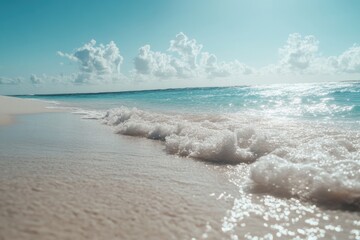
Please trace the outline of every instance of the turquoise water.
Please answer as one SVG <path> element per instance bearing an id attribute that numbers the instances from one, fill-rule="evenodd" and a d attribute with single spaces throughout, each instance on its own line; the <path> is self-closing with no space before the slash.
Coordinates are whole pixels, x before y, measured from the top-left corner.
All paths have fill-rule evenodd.
<path id="1" fill-rule="evenodd" d="M 85 94 L 46 95 L 24 96 L 21 97 L 29 97 L 64 102 L 71 106 L 78 106 L 88 109 L 105 110 L 122 106 L 139 108 L 139 109 L 163 112 L 194 113 L 210 113 L 214 114 L 235 113 L 243 113 L 253 115 L 258 115 L 272 117 L 281 117 L 323 120 L 335 120 L 356 121 L 360 121 L 360 82 L 340 82 L 336 83 L 306 84 L 288 84 L 278 85 L 256 86 L 223 87 L 215 88 L 200 88 L 157 90 L 128 92 Z"/>

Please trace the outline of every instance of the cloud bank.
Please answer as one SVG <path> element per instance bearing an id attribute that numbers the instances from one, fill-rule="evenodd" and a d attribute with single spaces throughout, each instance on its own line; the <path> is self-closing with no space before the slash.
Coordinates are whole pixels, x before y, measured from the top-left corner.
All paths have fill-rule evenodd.
<path id="1" fill-rule="evenodd" d="M 311 35 L 303 36 L 298 33 L 290 34 L 284 45 L 278 49 L 278 62 L 259 68 L 255 68 L 248 65 L 237 60 L 229 61 L 219 61 L 216 55 L 203 50 L 204 46 L 195 39 L 191 39 L 181 31 L 170 41 L 166 52 L 154 51 L 149 44 L 140 47 L 137 55 L 133 61 L 134 67 L 130 79 L 135 81 L 138 79 L 144 80 L 189 79 L 234 79 L 241 80 L 249 76 L 286 75 L 298 75 L 341 74 L 345 74 L 360 73 L 360 47 L 356 45 L 351 47 L 338 56 L 334 56 L 324 57 L 319 50 L 320 42 L 316 37 Z M 71 61 L 78 63 L 79 70 L 72 82 L 76 83 L 111 82 L 125 77 L 121 74 L 120 69 L 123 59 L 120 53 L 119 49 L 113 41 L 106 45 L 101 44 L 97 46 L 95 40 L 91 40 L 90 42 L 75 50 L 74 53 L 70 54 L 59 51 L 58 55 L 65 57 Z"/>
<path id="2" fill-rule="evenodd" d="M 247 79 L 265 78 L 276 79 L 280 76 L 293 77 L 299 79 L 305 79 L 310 76 L 328 75 L 332 77 L 340 76 L 360 76 L 360 46 L 355 44 L 337 56 L 324 56 L 320 51 L 320 42 L 316 37 L 311 35 L 303 36 L 298 33 L 290 34 L 284 44 L 278 50 L 278 60 L 274 63 L 258 68 L 251 67 L 237 60 L 229 61 L 220 61 L 214 53 L 204 51 L 205 47 L 195 39 L 190 38 L 181 31 L 173 39 L 169 41 L 169 45 L 164 47 L 164 52 L 153 50 L 150 43 L 139 48 L 138 53 L 133 60 L 133 68 L 127 77 L 121 73 L 121 66 L 124 60 L 117 45 L 112 41 L 107 44 L 97 44 L 94 39 L 76 49 L 71 53 L 57 52 L 58 55 L 77 65 L 77 71 L 67 75 L 61 74 L 50 76 L 45 74 L 39 75 L 32 74 L 25 82 L 23 78 L 14 78 L 0 77 L 0 85 L 30 84 L 35 85 L 44 84 L 75 84 L 79 85 L 109 83 L 135 83 L 140 81 L 146 81 L 150 84 L 157 80 L 164 82 L 172 79 L 177 82 L 192 83 L 203 80 L 208 83 L 215 84 L 221 80 L 223 85 L 229 79 L 233 84 L 241 83 Z M 340 80 L 345 80 L 340 77 L 336 77 Z"/>
<path id="3" fill-rule="evenodd" d="M 265 76 L 278 75 L 311 76 L 326 74 L 338 75 L 345 74 L 360 74 L 360 46 L 356 45 L 351 47 L 338 56 L 323 57 L 319 49 L 320 42 L 316 37 L 311 35 L 303 36 L 298 33 L 290 34 L 284 45 L 278 49 L 278 62 L 257 69 L 237 60 L 227 62 L 223 61 L 219 61 L 215 54 L 203 51 L 203 45 L 185 35 L 182 31 L 171 41 L 167 52 L 160 52 L 152 50 L 150 44 L 139 48 L 139 52 L 134 61 L 134 71 L 144 79 L 165 79 L 169 78 L 186 79 L 212 79 L 216 78 L 227 79 L 225 78 L 242 80 L 250 76 Z"/>

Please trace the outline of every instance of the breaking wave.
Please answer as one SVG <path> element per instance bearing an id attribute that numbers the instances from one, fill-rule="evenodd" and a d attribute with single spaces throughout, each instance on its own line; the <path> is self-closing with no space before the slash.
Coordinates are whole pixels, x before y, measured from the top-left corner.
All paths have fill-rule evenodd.
<path id="1" fill-rule="evenodd" d="M 274 191 L 296 197 L 324 202 L 337 202 L 343 204 L 354 204 L 360 207 L 360 131 L 339 128 L 333 125 L 313 122 L 303 122 L 286 119 L 273 119 L 241 114 L 225 114 L 221 115 L 207 114 L 184 114 L 156 113 L 135 108 L 120 107 L 103 112 L 86 112 L 85 118 L 99 119 L 103 123 L 114 127 L 117 134 L 148 138 L 163 141 L 167 153 L 217 163 L 236 164 L 245 162 L 250 164 L 250 181 L 256 186 L 272 192 Z"/>
<path id="2" fill-rule="evenodd" d="M 274 143 L 264 135 L 256 131 L 253 127 L 242 124 L 240 118 L 236 121 L 228 116 L 200 115 L 175 115 L 149 112 L 140 110 L 135 108 L 130 109 L 122 106 L 121 108 L 109 110 L 102 117 L 89 115 L 86 117 L 101 119 L 103 123 L 115 127 L 115 132 L 124 135 L 134 136 L 163 141 L 165 143 L 166 151 L 171 154 L 175 154 L 181 156 L 191 157 L 207 161 L 222 163 L 230 163 L 234 164 L 242 162 L 253 162 L 260 157 L 273 151 L 276 147 Z M 244 125 L 243 129 L 238 125 Z"/>

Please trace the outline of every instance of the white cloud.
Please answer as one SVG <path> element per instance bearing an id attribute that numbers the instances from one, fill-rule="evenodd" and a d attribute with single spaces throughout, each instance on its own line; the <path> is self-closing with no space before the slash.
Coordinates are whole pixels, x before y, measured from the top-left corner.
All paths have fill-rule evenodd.
<path id="1" fill-rule="evenodd" d="M 218 62 L 217 57 L 213 54 L 206 52 L 201 52 L 203 45 L 199 44 L 195 39 L 190 39 L 183 33 L 181 32 L 176 35 L 175 39 L 170 41 L 170 46 L 168 49 L 168 53 L 155 52 L 150 49 L 150 45 L 146 45 L 140 48 L 138 54 L 134 60 L 135 72 L 144 78 L 144 76 L 160 78 L 170 78 L 174 77 L 179 78 L 208 78 L 236 76 L 239 76 L 252 73 L 254 70 L 242 63 L 236 60 L 231 62 Z"/>
<path id="2" fill-rule="evenodd" d="M 67 74 L 69 75 L 64 74 L 52 75 L 43 74 L 39 75 L 33 74 L 30 76 L 30 83 L 35 85 L 40 84 L 53 84 L 51 83 L 60 84 L 64 84 L 73 83 L 74 81 L 78 76 L 78 74 L 74 74 L 76 73 L 72 74 Z"/>
<path id="3" fill-rule="evenodd" d="M 0 77 L 0 85 L 16 85 L 22 83 L 22 78 L 14 78 Z"/>
<path id="4" fill-rule="evenodd" d="M 38 76 L 34 74 L 33 73 L 30 77 L 30 82 L 33 84 L 40 84 L 44 83 L 44 79 L 43 78 Z"/>
<path id="5" fill-rule="evenodd" d="M 91 40 L 90 42 L 81 47 L 76 49 L 74 53 L 70 54 L 59 51 L 57 52 L 59 56 L 65 57 L 72 61 L 79 63 L 79 71 L 77 76 L 74 80 L 75 83 L 109 82 L 121 78 L 120 67 L 123 61 L 123 57 L 120 55 L 120 51 L 116 44 L 112 41 L 106 45 L 101 44 L 96 46 L 96 40 Z"/>
<path id="6" fill-rule="evenodd" d="M 315 37 L 311 35 L 303 37 L 299 33 L 295 33 L 289 35 L 287 42 L 283 47 L 279 49 L 279 53 L 281 58 L 280 61 L 280 67 L 295 71 L 301 71 L 305 70 L 310 67 L 316 57 L 318 49 L 319 41 Z"/>
<path id="7" fill-rule="evenodd" d="M 200 65 L 202 69 L 203 69 L 207 76 L 212 77 L 221 77 L 238 76 L 250 74 L 255 72 L 255 70 L 248 66 L 236 60 L 229 62 L 222 62 L 218 63 L 217 57 L 213 54 L 207 53 L 209 52 L 205 52 L 201 54 Z"/>
<path id="8" fill-rule="evenodd" d="M 338 71 L 348 73 L 360 73 L 360 46 L 354 45 L 337 57 L 331 57 L 330 56 L 329 61 L 332 67 L 333 67 Z"/>
<path id="9" fill-rule="evenodd" d="M 60 51 L 57 51 L 57 54 L 62 57 L 65 57 L 72 61 L 77 61 L 77 58 L 73 56 L 73 54 L 64 53 Z"/>
<path id="10" fill-rule="evenodd" d="M 176 70 L 172 65 L 171 60 L 172 62 L 171 56 L 168 55 L 160 52 L 155 52 L 150 49 L 150 45 L 145 45 L 139 49 L 139 53 L 137 57 L 135 58 L 134 62 L 135 68 L 137 72 L 144 75 L 149 74 L 160 77 L 170 77 L 175 75 L 176 74 Z"/>
<path id="11" fill-rule="evenodd" d="M 195 69 L 197 67 L 197 63 L 196 59 L 201 50 L 203 46 L 202 45 L 197 43 L 198 42 L 194 39 L 189 39 L 184 33 L 180 32 L 180 33 L 176 35 L 175 39 L 170 41 L 170 46 L 168 50 L 171 52 L 173 52 L 177 53 L 181 56 L 182 62 L 187 64 L 188 66 L 187 67 L 191 69 Z"/>
<path id="12" fill-rule="evenodd" d="M 305 75 L 328 74 L 343 74 L 360 73 L 360 46 L 355 45 L 338 56 L 323 57 L 319 50 L 319 41 L 312 35 L 302 37 L 299 33 L 290 34 L 285 45 L 279 49 L 279 62 L 275 64 L 271 64 L 259 70 L 263 74 L 298 74 Z"/>

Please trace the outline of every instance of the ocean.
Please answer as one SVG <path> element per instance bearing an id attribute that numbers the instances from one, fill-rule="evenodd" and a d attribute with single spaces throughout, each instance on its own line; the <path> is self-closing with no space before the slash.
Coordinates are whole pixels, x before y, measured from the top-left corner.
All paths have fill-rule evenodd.
<path id="1" fill-rule="evenodd" d="M 174 89 L 103 93 L 18 96 L 49 101 L 53 107 L 65 109 L 84 121 L 92 121 L 111 130 L 108 135 L 109 140 L 117 135 L 131 138 L 132 149 L 142 148 L 142 144 L 156 144 L 148 152 L 153 152 L 154 156 L 164 153 L 167 159 L 166 167 L 171 167 L 171 160 L 178 167 L 191 161 L 196 163 L 188 175 L 189 179 L 196 179 L 197 168 L 210 168 L 232 185 L 236 190 L 221 191 L 221 186 L 216 185 L 213 192 L 208 184 L 202 191 L 210 191 L 206 198 L 230 203 L 221 219 L 214 223 L 204 217 L 205 226 L 201 225 L 203 232 L 197 238 L 211 238 L 211 229 L 217 229 L 216 238 L 226 236 L 232 239 L 271 239 L 275 238 L 294 239 L 360 239 L 360 82 L 343 82 L 222 87 Z M 127 163 L 136 162 L 136 166 L 146 166 L 147 157 L 135 155 Z M 194 184 L 188 184 L 187 188 L 199 187 L 194 180 Z M 171 185 L 172 179 L 167 179 L 167 184 Z M 151 173 L 156 178 L 156 170 Z M 164 217 L 161 212 L 159 218 Z"/>

